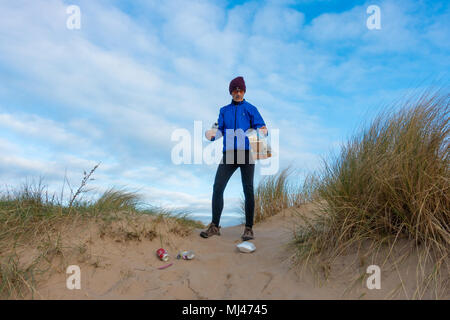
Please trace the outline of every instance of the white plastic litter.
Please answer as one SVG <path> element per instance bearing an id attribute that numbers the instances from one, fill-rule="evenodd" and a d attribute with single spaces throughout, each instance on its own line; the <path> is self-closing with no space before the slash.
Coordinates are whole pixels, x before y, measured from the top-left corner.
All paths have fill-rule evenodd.
<path id="1" fill-rule="evenodd" d="M 270 146 L 269 141 L 267 138 L 264 134 L 260 133 L 260 129 L 255 130 L 253 129 L 249 129 L 246 133 L 247 137 L 248 137 L 252 153 L 255 159 L 266 159 L 272 157 L 273 153 Z"/>
<path id="2" fill-rule="evenodd" d="M 246 241 L 243 242 L 237 245 L 237 248 L 242 252 L 246 253 L 250 253 L 256 250 L 256 248 L 255 246 L 252 242 Z"/>

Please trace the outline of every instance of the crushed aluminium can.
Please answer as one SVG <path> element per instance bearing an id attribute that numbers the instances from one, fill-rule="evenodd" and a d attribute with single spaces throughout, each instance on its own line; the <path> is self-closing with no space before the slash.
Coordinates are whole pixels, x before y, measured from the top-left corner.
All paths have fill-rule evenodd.
<path id="1" fill-rule="evenodd" d="M 164 261 L 168 261 L 169 257 L 169 255 L 167 251 L 165 249 L 161 248 L 157 250 L 156 253 L 160 260 Z"/>
<path id="2" fill-rule="evenodd" d="M 194 252 L 190 250 L 188 251 L 183 251 L 178 254 L 177 259 L 181 259 L 181 258 L 185 260 L 192 260 L 195 256 Z"/>

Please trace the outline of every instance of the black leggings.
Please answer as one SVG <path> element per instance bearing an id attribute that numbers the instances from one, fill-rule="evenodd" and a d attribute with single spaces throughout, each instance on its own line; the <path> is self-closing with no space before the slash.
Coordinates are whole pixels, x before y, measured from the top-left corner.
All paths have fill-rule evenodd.
<path id="1" fill-rule="evenodd" d="M 223 152 L 223 156 L 216 173 L 213 189 L 212 204 L 212 222 L 218 226 L 220 221 L 220 217 L 224 206 L 223 193 L 228 182 L 233 173 L 240 167 L 241 177 L 245 199 L 245 205 L 246 227 L 253 227 L 254 209 L 254 195 L 253 184 L 255 164 L 251 154 L 249 150 L 236 150 L 234 151 Z"/>

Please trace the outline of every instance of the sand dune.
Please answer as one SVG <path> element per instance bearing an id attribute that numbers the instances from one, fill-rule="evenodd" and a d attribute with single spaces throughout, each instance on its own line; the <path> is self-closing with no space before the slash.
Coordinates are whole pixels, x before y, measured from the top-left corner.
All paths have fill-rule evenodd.
<path id="1" fill-rule="evenodd" d="M 395 292 L 394 298 L 411 298 L 414 290 L 415 280 L 415 272 L 414 257 L 399 270 L 382 273 L 382 290 L 370 290 L 365 287 L 365 281 L 351 282 L 365 271 L 366 266 L 350 270 L 345 277 L 332 277 L 326 282 L 318 283 L 311 272 L 300 273 L 290 259 L 294 251 L 289 245 L 293 226 L 297 221 L 292 210 L 286 210 L 280 214 L 254 226 L 256 251 L 252 253 L 240 253 L 235 246 L 241 242 L 240 237 L 243 231 L 243 226 L 235 226 L 221 229 L 221 236 L 204 239 L 199 236 L 200 229 L 186 237 L 168 235 L 163 241 L 171 256 L 168 262 L 159 261 L 154 252 L 160 247 L 160 239 L 118 242 L 107 238 L 102 239 L 95 234 L 95 228 L 82 235 L 88 245 L 87 253 L 90 257 L 84 261 L 67 259 L 67 264 L 78 264 L 81 269 L 81 290 L 66 289 L 66 277 L 65 270 L 54 271 L 49 279 L 40 284 L 35 299 L 343 299 L 382 299 Z M 197 256 L 191 261 L 174 259 L 179 250 L 193 250 Z M 169 267 L 160 271 L 158 268 L 169 263 L 174 263 Z M 344 257 L 340 262 L 344 267 L 349 257 Z M 353 289 L 348 291 L 350 285 L 356 283 Z M 402 274 L 402 283 L 398 278 Z"/>

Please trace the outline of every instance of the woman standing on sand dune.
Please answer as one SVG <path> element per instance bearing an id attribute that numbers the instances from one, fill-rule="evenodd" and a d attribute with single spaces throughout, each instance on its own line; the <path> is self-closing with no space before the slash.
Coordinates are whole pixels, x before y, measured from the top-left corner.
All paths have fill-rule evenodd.
<path id="1" fill-rule="evenodd" d="M 199 233 L 203 238 L 207 238 L 213 235 L 220 235 L 220 228 L 219 223 L 224 204 L 223 195 L 226 186 L 230 178 L 237 168 L 240 168 L 242 182 L 245 198 L 245 212 L 246 220 L 244 232 L 242 238 L 244 241 L 254 239 L 254 234 L 252 228 L 253 224 L 254 210 L 254 195 L 253 184 L 255 164 L 251 154 L 249 141 L 245 134 L 249 128 L 258 129 L 263 135 L 268 136 L 268 131 L 264 121 L 256 107 L 251 104 L 244 99 L 246 88 L 243 77 L 237 77 L 230 82 L 229 91 L 233 98 L 231 103 L 221 108 L 218 120 L 218 129 L 215 135 L 210 136 L 210 140 L 213 141 L 223 136 L 223 156 L 216 173 L 213 189 L 212 204 L 212 221 L 206 230 Z"/>

